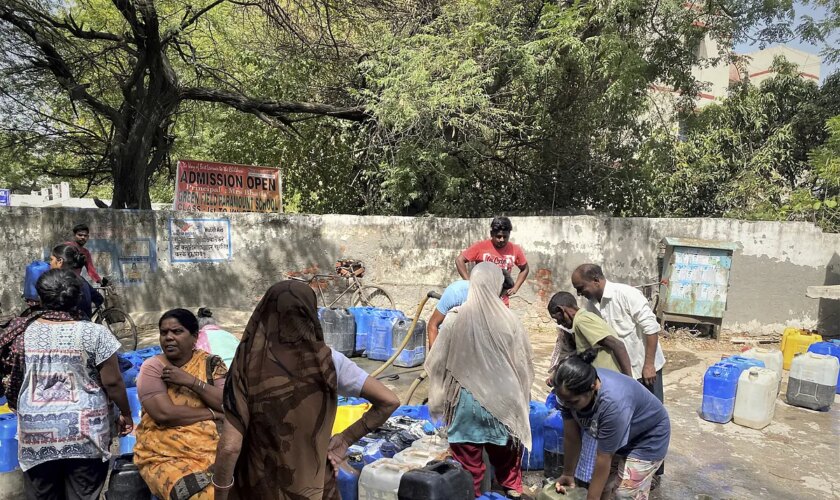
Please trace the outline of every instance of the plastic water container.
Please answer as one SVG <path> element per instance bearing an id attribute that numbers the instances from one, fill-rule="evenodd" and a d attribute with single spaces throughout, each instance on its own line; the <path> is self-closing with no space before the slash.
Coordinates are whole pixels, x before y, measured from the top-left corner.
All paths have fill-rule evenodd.
<path id="1" fill-rule="evenodd" d="M 404 474 L 400 483 L 398 493 L 398 499 L 403 500 L 471 500 L 475 497 L 474 492 L 472 476 L 457 463 L 446 461 L 435 461 L 422 468 L 411 470 Z"/>
<path id="2" fill-rule="evenodd" d="M 446 457 L 449 453 L 449 444 L 447 439 L 448 438 L 434 434 L 433 435 L 425 436 L 412 443 L 411 449 L 427 451 L 437 456 Z"/>
<path id="3" fill-rule="evenodd" d="M 733 418 L 738 383 L 742 370 L 737 365 L 726 362 L 721 362 L 709 367 L 705 374 L 703 382 L 703 394 L 700 415 L 704 420 L 719 423 L 727 423 Z"/>
<path id="4" fill-rule="evenodd" d="M 756 367 L 765 368 L 764 361 L 758 359 L 750 358 L 738 355 L 734 355 L 725 358 L 720 361 L 736 365 L 743 371 L 748 369 L 752 367 Z"/>
<path id="5" fill-rule="evenodd" d="M 332 430 L 332 435 L 335 435 L 343 431 L 358 420 L 372 405 L 368 403 L 363 404 L 338 406 L 334 423 Z"/>
<path id="6" fill-rule="evenodd" d="M 564 460 L 564 428 L 562 415 L 559 410 L 551 410 L 545 419 L 543 427 L 543 434 L 544 444 L 543 448 L 544 464 L 544 476 L 556 478 L 562 475 Z"/>
<path id="7" fill-rule="evenodd" d="M 374 440 L 366 445 L 363 452 L 362 459 L 365 464 L 370 464 L 384 458 L 392 459 L 397 453 L 401 451 L 398 446 L 384 438 L 380 438 Z"/>
<path id="8" fill-rule="evenodd" d="M 737 424 L 756 429 L 761 429 L 770 423 L 774 415 L 776 396 L 776 374 L 772 370 L 765 368 L 752 367 L 742 372 L 739 379 L 734 411 L 732 420 Z"/>
<path id="9" fill-rule="evenodd" d="M 795 355 L 791 365 L 786 396 L 788 404 L 820 411 L 825 411 L 829 410 L 834 400 L 838 375 L 840 371 L 840 362 L 836 357 L 811 352 Z"/>
<path id="10" fill-rule="evenodd" d="M 757 359 L 763 361 L 766 368 L 771 369 L 777 374 L 778 384 L 777 394 L 780 389 L 783 375 L 783 356 L 782 352 L 778 350 L 753 347 L 741 353 L 741 356 L 753 359 Z"/>
<path id="11" fill-rule="evenodd" d="M 430 413 L 427 405 L 401 405 L 394 412 L 391 417 L 405 416 L 419 420 L 430 420 Z"/>
<path id="12" fill-rule="evenodd" d="M 138 396 L 136 387 L 131 387 L 126 389 L 126 392 L 130 408 L 132 418 L 135 425 L 135 431 L 125 436 L 119 437 L 119 453 L 122 455 L 132 454 L 136 441 L 136 437 L 135 433 L 137 425 L 139 425 L 142 414 L 142 407 Z"/>
<path id="13" fill-rule="evenodd" d="M 381 311 L 373 318 L 371 334 L 368 338 L 367 357 L 374 360 L 383 361 L 389 359 L 393 352 L 393 329 L 395 324 L 399 322 L 403 318 L 395 316 L 386 311 Z"/>
<path id="14" fill-rule="evenodd" d="M 840 361 L 840 341 L 834 340 L 829 342 L 820 342 L 813 344 L 808 348 L 808 352 L 812 352 L 818 354 L 829 355 L 835 357 Z M 836 393 L 840 395 L 840 376 L 838 376 L 836 387 Z"/>
<path id="15" fill-rule="evenodd" d="M 412 464 L 418 467 L 423 467 L 433 461 L 439 461 L 446 458 L 446 453 L 438 453 L 434 450 L 430 448 L 410 447 L 395 454 L 393 458 L 403 463 Z"/>
<path id="16" fill-rule="evenodd" d="M 522 467 L 523 470 L 542 470 L 544 466 L 544 438 L 543 433 L 545 420 L 548 415 L 549 411 L 543 402 L 537 401 L 531 401 L 529 404 L 529 418 L 532 440 L 531 450 L 523 450 Z"/>
<path id="17" fill-rule="evenodd" d="M 25 299 L 29 300 L 40 301 L 36 288 L 36 284 L 41 275 L 50 269 L 50 263 L 43 260 L 38 260 L 32 262 L 26 266 L 25 271 L 23 293 Z"/>
<path id="18" fill-rule="evenodd" d="M 383 458 L 372 463 L 363 468 L 359 479 L 358 488 L 358 496 L 359 500 L 398 500 L 398 492 L 403 475 L 415 467 L 411 465 L 399 462 L 391 458 Z"/>
<path id="19" fill-rule="evenodd" d="M 411 339 L 400 354 L 394 361 L 394 366 L 407 367 L 413 367 L 422 365 L 425 360 L 426 344 L 426 322 L 420 318 L 416 323 Z M 394 324 L 392 332 L 392 355 L 405 338 L 409 334 L 408 330 L 412 323 L 412 319 L 402 319 Z"/>
<path id="20" fill-rule="evenodd" d="M 553 391 L 549 393 L 546 399 L 545 406 L 550 410 L 548 411 L 554 410 L 558 410 L 559 406 L 556 395 Z"/>
<path id="21" fill-rule="evenodd" d="M 369 404 L 369 401 L 363 398 L 359 397 L 351 397 L 339 396 L 338 399 L 338 406 L 356 405 L 365 404 Z"/>
<path id="22" fill-rule="evenodd" d="M 377 310 L 373 307 L 367 306 L 365 307 L 352 307 L 347 310 L 354 316 L 356 329 L 355 348 L 355 354 L 360 355 L 366 352 L 367 346 L 367 342 L 372 329 L 372 323 Z"/>
<path id="23" fill-rule="evenodd" d="M 151 492 L 142 478 L 137 467 L 133 464 L 133 454 L 123 454 L 116 458 L 113 465 L 108 486 L 108 490 L 105 495 L 106 500 L 148 500 L 151 496 Z"/>
<path id="24" fill-rule="evenodd" d="M 335 350 L 347 356 L 352 356 L 355 349 L 355 343 L 356 329 L 354 316 L 346 309 L 338 308 L 319 308 L 318 314 L 324 335 L 325 343 Z"/>
<path id="25" fill-rule="evenodd" d="M 139 399 L 136 386 L 131 388 L 127 388 L 126 391 L 132 417 L 137 423 L 141 416 L 142 411 L 142 407 Z"/>
<path id="26" fill-rule="evenodd" d="M 405 416 L 418 420 L 425 420 L 430 424 L 430 428 L 425 431 L 430 433 L 445 426 L 445 422 L 441 419 L 436 418 L 431 415 L 427 405 L 401 405 L 392 415 L 392 417 Z"/>
<path id="27" fill-rule="evenodd" d="M 0 415 L 0 473 L 10 472 L 19 467 L 18 456 L 17 423 L 17 416 L 11 413 Z"/>
<path id="28" fill-rule="evenodd" d="M 489 492 L 483 493 L 480 497 L 476 497 L 476 500 L 506 500 L 507 496 L 497 492 Z"/>
<path id="29" fill-rule="evenodd" d="M 134 448 L 136 444 L 136 436 L 133 432 L 127 435 L 119 437 L 118 443 L 119 447 L 119 452 L 121 455 L 128 454 L 132 454 Z M 136 424 L 139 422 L 135 422 L 135 426 Z"/>
<path id="30" fill-rule="evenodd" d="M 784 330 L 781 341 L 780 348 L 783 354 L 783 368 L 789 370 L 795 354 L 807 352 L 809 345 L 822 341 L 822 337 L 815 333 L 806 330 L 790 327 Z"/>
<path id="31" fill-rule="evenodd" d="M 366 446 L 375 440 L 367 437 L 362 437 L 359 441 L 348 447 L 347 454 L 349 464 L 359 471 L 366 465 L 364 461 L 364 451 Z"/>
<path id="32" fill-rule="evenodd" d="M 355 469 L 349 462 L 342 462 L 338 471 L 337 485 L 341 500 L 358 500 L 358 486 L 360 474 L 360 470 Z"/>

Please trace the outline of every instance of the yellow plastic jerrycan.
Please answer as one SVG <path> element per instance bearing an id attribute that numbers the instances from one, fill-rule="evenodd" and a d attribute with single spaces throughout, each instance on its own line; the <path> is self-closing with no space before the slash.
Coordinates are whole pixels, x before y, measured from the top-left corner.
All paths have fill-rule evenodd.
<path id="1" fill-rule="evenodd" d="M 357 421 L 372 405 L 368 403 L 363 404 L 338 406 L 336 416 L 332 430 L 332 435 L 335 435 L 341 432 Z"/>
<path id="2" fill-rule="evenodd" d="M 809 346 L 814 343 L 822 341 L 822 337 L 818 334 L 805 330 L 793 327 L 788 327 L 783 332 L 780 347 L 783 354 L 783 369 L 789 370 L 793 359 L 796 354 L 807 352 Z"/>

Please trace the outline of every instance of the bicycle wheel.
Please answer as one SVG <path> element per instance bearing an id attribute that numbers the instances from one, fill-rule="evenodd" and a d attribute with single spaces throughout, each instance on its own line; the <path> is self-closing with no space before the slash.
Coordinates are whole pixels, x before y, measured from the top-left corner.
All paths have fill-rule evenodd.
<path id="1" fill-rule="evenodd" d="M 377 286 L 367 285 L 354 292 L 352 302 L 354 306 L 370 306 L 385 309 L 396 309 L 393 301 L 389 294 L 383 289 Z"/>
<path id="2" fill-rule="evenodd" d="M 116 308 L 110 308 L 101 312 L 98 318 L 112 333 L 122 345 L 120 352 L 134 351 L 137 347 L 138 341 L 137 329 L 135 324 L 130 316 L 121 310 Z"/>

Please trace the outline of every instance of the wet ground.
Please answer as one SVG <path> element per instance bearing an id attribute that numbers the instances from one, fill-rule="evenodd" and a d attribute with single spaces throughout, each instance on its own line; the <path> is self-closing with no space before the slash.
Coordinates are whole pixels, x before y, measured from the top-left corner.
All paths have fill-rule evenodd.
<path id="1" fill-rule="evenodd" d="M 687 338 L 671 338 L 663 341 L 667 363 L 664 370 L 666 407 L 671 417 L 672 437 L 665 474 L 660 488 L 651 495 L 651 499 L 821 499 L 840 498 L 840 396 L 829 412 L 817 412 L 784 404 L 786 379 L 776 404 L 774 421 L 763 430 L 754 430 L 731 423 L 721 425 L 703 421 L 697 414 L 702 395 L 702 378 L 707 367 L 725 354 L 729 355 L 739 350 L 727 340 L 698 340 Z M 531 399 L 545 400 L 547 389 L 543 382 L 554 342 L 553 328 L 535 324 L 531 329 L 531 339 L 534 350 L 536 378 Z M 390 367 L 379 378 L 399 395 L 404 403 L 408 388 L 422 370 Z M 362 358 L 353 358 L 357 363 L 370 372 L 382 363 Z M 426 396 L 426 383 L 420 385 L 410 402 L 418 405 Z M 147 330 L 141 343 L 143 347 L 157 342 L 156 332 Z M 526 484 L 537 485 L 542 478 L 540 473 L 528 473 Z M 241 333 L 241 328 L 230 327 L 231 332 Z"/>

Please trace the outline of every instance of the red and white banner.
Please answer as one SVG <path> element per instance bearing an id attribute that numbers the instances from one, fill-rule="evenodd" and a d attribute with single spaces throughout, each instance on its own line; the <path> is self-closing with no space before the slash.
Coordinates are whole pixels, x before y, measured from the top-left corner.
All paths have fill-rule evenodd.
<path id="1" fill-rule="evenodd" d="M 177 166 L 176 188 L 173 209 L 177 210 L 211 212 L 282 212 L 282 190 L 280 170 L 272 168 L 189 160 L 179 160 Z"/>

